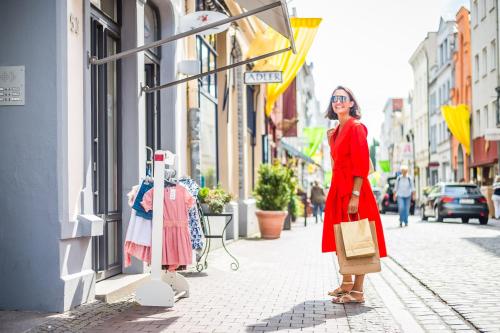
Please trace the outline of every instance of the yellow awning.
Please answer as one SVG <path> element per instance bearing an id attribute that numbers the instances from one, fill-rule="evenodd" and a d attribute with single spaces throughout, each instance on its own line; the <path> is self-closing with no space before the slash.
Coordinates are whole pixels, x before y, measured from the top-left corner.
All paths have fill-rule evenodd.
<path id="1" fill-rule="evenodd" d="M 322 20 L 321 18 L 291 18 L 290 20 L 296 47 L 298 53 L 294 54 L 290 51 L 265 59 L 259 61 L 255 63 L 254 71 L 283 71 L 283 82 L 276 84 L 267 84 L 267 88 L 266 115 L 269 116 L 277 99 L 287 88 L 293 80 L 304 63 L 308 52 L 313 42 L 319 26 Z M 272 50 L 285 48 L 289 45 L 289 41 L 280 34 L 269 27 L 264 33 L 259 33 L 253 41 L 250 46 L 247 58 L 253 57 Z"/>
<path id="2" fill-rule="evenodd" d="M 462 144 L 467 154 L 470 155 L 470 113 L 467 105 L 462 104 L 455 106 L 445 105 L 441 107 L 442 114 L 446 122 L 448 127 L 458 142 Z"/>

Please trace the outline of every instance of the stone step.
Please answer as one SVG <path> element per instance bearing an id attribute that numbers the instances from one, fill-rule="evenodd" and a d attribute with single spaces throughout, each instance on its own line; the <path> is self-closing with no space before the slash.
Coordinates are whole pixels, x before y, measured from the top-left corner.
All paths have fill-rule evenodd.
<path id="1" fill-rule="evenodd" d="M 120 274 L 107 279 L 96 283 L 95 291 L 95 295 L 96 299 L 109 303 L 112 303 L 129 295 L 135 292 L 138 287 L 149 279 L 150 273 L 145 273 L 143 274 Z"/>

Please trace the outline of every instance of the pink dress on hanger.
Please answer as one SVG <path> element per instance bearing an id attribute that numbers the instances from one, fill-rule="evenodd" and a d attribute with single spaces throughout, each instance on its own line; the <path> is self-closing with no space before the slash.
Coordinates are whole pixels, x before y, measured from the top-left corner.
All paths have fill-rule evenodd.
<path id="1" fill-rule="evenodd" d="M 177 185 L 174 187 L 165 187 L 164 192 L 163 232 L 162 261 L 162 265 L 169 265 L 169 270 L 181 265 L 190 265 L 192 262 L 192 250 L 190 234 L 188 222 L 188 210 L 195 202 L 194 198 L 187 191 L 183 186 Z M 145 193 L 141 204 L 145 210 L 149 211 L 153 209 L 153 188 Z"/>

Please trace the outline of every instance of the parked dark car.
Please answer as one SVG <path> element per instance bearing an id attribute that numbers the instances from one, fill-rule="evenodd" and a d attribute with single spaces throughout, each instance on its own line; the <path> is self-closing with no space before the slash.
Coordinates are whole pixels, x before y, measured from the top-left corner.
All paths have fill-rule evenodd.
<path id="1" fill-rule="evenodd" d="M 382 199 L 379 206 L 380 213 L 384 214 L 387 212 L 398 212 L 398 208 L 397 201 L 395 201 L 393 197 L 394 191 L 394 187 L 397 177 L 390 177 L 387 179 L 387 183 L 383 193 Z M 415 201 L 412 197 L 410 205 L 410 214 L 414 216 L 415 206 Z"/>
<path id="2" fill-rule="evenodd" d="M 471 184 L 449 183 L 439 183 L 431 188 L 430 192 L 423 200 L 421 208 L 421 216 L 424 221 L 429 217 L 433 217 L 440 222 L 445 218 L 461 218 L 463 223 L 468 223 L 470 218 L 475 218 L 479 219 L 480 224 L 487 224 L 489 212 L 486 198 L 482 195 L 478 186 Z"/>

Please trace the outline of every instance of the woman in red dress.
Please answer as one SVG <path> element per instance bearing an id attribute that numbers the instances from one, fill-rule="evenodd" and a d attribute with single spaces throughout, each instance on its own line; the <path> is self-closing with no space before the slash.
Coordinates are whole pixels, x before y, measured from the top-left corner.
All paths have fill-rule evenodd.
<path id="1" fill-rule="evenodd" d="M 349 221 L 348 213 L 351 220 L 358 220 L 358 213 L 360 218 L 367 218 L 375 223 L 379 248 L 380 257 L 386 257 L 386 248 L 380 216 L 375 198 L 367 178 L 370 166 L 369 151 L 367 140 L 367 128 L 359 121 L 360 117 L 359 106 L 351 91 L 345 87 L 339 86 L 333 92 L 330 104 L 327 111 L 327 119 L 339 119 L 339 125 L 328 133 L 328 138 L 331 151 L 332 163 L 332 182 L 325 205 L 325 214 L 323 230 L 322 247 L 322 252 L 332 252 L 336 250 L 335 245 L 334 224 Z M 354 279 L 352 275 L 343 275 L 342 285 L 327 294 L 334 297 L 332 302 L 338 303 L 364 302 L 363 291 L 364 275 L 356 275 Z"/>

